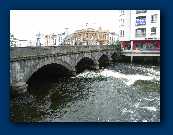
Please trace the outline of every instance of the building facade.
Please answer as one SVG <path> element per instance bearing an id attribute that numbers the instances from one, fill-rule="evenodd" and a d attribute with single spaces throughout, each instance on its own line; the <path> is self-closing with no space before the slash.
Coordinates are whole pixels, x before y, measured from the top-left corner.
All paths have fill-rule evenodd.
<path id="1" fill-rule="evenodd" d="M 67 33 L 65 32 L 61 33 L 57 33 L 59 34 L 51 33 L 53 34 L 47 34 L 44 36 L 45 46 L 56 46 L 63 45 L 64 41 L 64 40 L 67 36 Z"/>
<path id="2" fill-rule="evenodd" d="M 10 47 L 25 47 L 30 45 L 30 41 L 22 39 L 20 39 L 16 38 L 13 34 L 10 34 Z"/>
<path id="3" fill-rule="evenodd" d="M 68 34 L 65 32 L 61 33 L 58 33 L 57 36 L 56 42 L 57 40 L 56 45 L 63 45 L 64 40 L 67 36 Z"/>
<path id="4" fill-rule="evenodd" d="M 127 50 L 133 49 L 138 50 L 160 50 L 160 10 L 122 10 L 120 11 L 119 22 L 119 33 L 120 37 L 119 38 L 121 45 L 122 49 Z"/>
<path id="5" fill-rule="evenodd" d="M 44 43 L 45 41 L 44 45 L 47 46 L 53 46 L 57 45 L 57 35 L 53 33 L 51 34 L 46 34 L 44 37 Z"/>
<path id="6" fill-rule="evenodd" d="M 103 31 L 101 27 L 97 30 L 92 28 L 80 29 L 82 30 L 77 30 L 73 33 L 65 38 L 64 44 L 67 45 L 108 45 L 109 43 L 109 32 L 104 30 Z"/>
<path id="7" fill-rule="evenodd" d="M 114 32 L 109 32 L 109 43 L 107 44 L 111 45 L 115 44 L 116 41 L 119 40 L 119 35 Z"/>
<path id="8" fill-rule="evenodd" d="M 18 40 L 17 37 L 16 39 L 14 35 L 10 33 L 10 47 L 17 47 Z"/>

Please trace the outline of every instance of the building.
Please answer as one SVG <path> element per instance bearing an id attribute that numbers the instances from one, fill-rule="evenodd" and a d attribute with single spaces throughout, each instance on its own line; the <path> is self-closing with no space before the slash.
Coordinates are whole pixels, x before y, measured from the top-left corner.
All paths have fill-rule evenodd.
<path id="1" fill-rule="evenodd" d="M 64 39 L 64 40 L 62 44 L 65 45 L 77 45 L 75 43 L 75 39 L 74 34 L 71 34 L 67 35 Z"/>
<path id="2" fill-rule="evenodd" d="M 46 34 L 44 37 L 44 46 L 56 46 L 57 44 L 57 35 L 53 33 L 51 34 Z"/>
<path id="3" fill-rule="evenodd" d="M 54 46 L 63 45 L 64 41 L 64 40 L 67 36 L 67 33 L 65 32 L 56 34 L 54 33 L 50 34 L 46 34 L 44 37 L 45 46 Z"/>
<path id="4" fill-rule="evenodd" d="M 16 38 L 13 34 L 10 34 L 10 47 L 24 47 L 29 46 L 29 41 L 28 40 L 20 39 Z"/>
<path id="5" fill-rule="evenodd" d="M 27 40 L 18 40 L 17 45 L 17 47 L 24 47 L 29 46 L 29 41 Z"/>
<path id="6" fill-rule="evenodd" d="M 133 49 L 142 50 L 160 50 L 160 10 L 120 10 L 119 23 L 119 38 L 121 45 L 122 49 L 127 50 Z"/>
<path id="7" fill-rule="evenodd" d="M 56 45 L 63 45 L 64 40 L 67 36 L 67 33 L 65 32 L 61 33 L 58 33 L 57 36 L 57 41 Z"/>
<path id="8" fill-rule="evenodd" d="M 17 47 L 18 38 L 17 40 L 17 37 L 16 39 L 14 35 L 10 33 L 10 47 Z"/>
<path id="9" fill-rule="evenodd" d="M 115 44 L 116 41 L 119 40 L 119 35 L 114 32 L 109 32 L 109 43 L 107 44 L 111 45 Z"/>
<path id="10" fill-rule="evenodd" d="M 89 28 L 78 30 L 77 30 L 73 33 L 67 37 L 65 38 L 64 43 L 66 45 L 108 45 L 109 41 L 109 32 L 107 31 L 102 30 L 101 26 L 98 30 L 92 29 L 94 28 Z"/>

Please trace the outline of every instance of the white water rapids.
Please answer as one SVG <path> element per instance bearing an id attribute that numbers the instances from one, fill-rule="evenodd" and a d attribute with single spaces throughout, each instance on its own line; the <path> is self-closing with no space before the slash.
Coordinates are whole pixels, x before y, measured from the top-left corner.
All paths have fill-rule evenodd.
<path id="1" fill-rule="evenodd" d="M 160 72 L 158 71 L 156 71 L 151 68 L 152 69 L 147 68 L 143 68 L 139 67 L 138 69 L 140 69 L 146 72 L 147 70 L 147 75 L 135 74 L 126 74 L 115 71 L 116 70 L 104 69 L 102 70 L 98 73 L 90 71 L 86 71 L 76 76 L 79 77 L 89 78 L 100 77 L 98 76 L 103 77 L 110 77 L 124 79 L 124 83 L 127 85 L 131 85 L 135 83 L 138 80 L 153 80 L 160 81 Z"/>

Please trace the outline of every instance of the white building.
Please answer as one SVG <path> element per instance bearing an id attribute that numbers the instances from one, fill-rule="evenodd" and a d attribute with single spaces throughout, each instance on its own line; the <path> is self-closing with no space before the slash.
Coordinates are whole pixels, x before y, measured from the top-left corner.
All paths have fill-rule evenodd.
<path id="1" fill-rule="evenodd" d="M 160 10 L 122 10 L 120 11 L 119 22 L 119 32 L 120 38 L 119 38 L 121 45 L 122 48 L 125 49 L 130 49 L 132 46 L 134 50 L 135 49 L 160 49 Z"/>
<path id="2" fill-rule="evenodd" d="M 29 46 L 29 41 L 27 40 L 20 39 L 16 38 L 13 34 L 10 34 L 10 47 L 24 47 Z"/>
<path id="3" fill-rule="evenodd" d="M 17 47 L 25 47 L 29 46 L 29 41 L 27 40 L 18 40 L 17 43 Z"/>
<path id="4" fill-rule="evenodd" d="M 107 44 L 111 45 L 114 44 L 118 39 L 119 41 L 119 35 L 114 32 L 109 32 L 109 43 Z"/>
<path id="5" fill-rule="evenodd" d="M 57 44 L 55 45 L 63 45 L 64 40 L 67 36 L 67 33 L 65 32 L 61 33 L 58 33 L 57 36 Z"/>
<path id="6" fill-rule="evenodd" d="M 54 46 L 63 45 L 64 40 L 67 35 L 65 32 L 63 33 L 54 34 L 56 33 L 48 34 L 46 34 L 43 39 L 44 39 L 44 45 L 42 46 Z"/>
<path id="7" fill-rule="evenodd" d="M 16 39 L 14 35 L 10 33 L 10 47 L 16 47 L 17 45 L 18 40 L 17 37 Z"/>
<path id="8" fill-rule="evenodd" d="M 56 40 L 57 36 L 57 35 L 53 33 L 52 34 L 48 34 L 44 35 L 44 36 L 43 40 L 44 38 L 44 42 L 43 46 L 56 46 L 57 38 Z"/>

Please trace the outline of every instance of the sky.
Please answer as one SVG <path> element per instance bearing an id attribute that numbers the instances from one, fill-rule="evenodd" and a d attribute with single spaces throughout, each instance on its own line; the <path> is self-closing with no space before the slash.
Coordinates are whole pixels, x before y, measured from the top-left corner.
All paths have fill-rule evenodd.
<path id="1" fill-rule="evenodd" d="M 117 10 L 10 10 L 10 33 L 14 34 L 16 38 L 30 40 L 34 38 L 37 33 L 49 34 L 52 33 L 60 33 L 65 31 L 65 28 L 68 28 L 68 32 L 71 33 L 77 30 L 84 28 L 86 28 L 86 24 L 88 23 L 88 27 L 96 28 L 97 30 L 100 26 L 105 30 L 109 30 L 109 31 L 118 33 L 118 21 L 119 11 Z"/>

